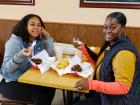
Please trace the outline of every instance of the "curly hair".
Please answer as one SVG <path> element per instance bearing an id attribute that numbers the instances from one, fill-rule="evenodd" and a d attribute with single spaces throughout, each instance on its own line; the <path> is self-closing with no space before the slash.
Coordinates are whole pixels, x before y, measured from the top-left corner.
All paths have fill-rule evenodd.
<path id="1" fill-rule="evenodd" d="M 27 15 L 20 20 L 16 25 L 13 30 L 12 33 L 19 37 L 24 41 L 22 42 L 28 42 L 29 40 L 29 34 L 27 30 L 27 24 L 29 20 L 33 17 L 37 17 L 40 21 L 42 27 L 45 28 L 45 26 L 40 16 L 39 16 L 35 14 L 29 14 Z"/>

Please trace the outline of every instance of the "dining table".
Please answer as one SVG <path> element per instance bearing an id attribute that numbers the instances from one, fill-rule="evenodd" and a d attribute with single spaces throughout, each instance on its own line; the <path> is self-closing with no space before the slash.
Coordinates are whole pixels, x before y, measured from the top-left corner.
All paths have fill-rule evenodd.
<path id="1" fill-rule="evenodd" d="M 44 73 L 42 74 L 38 68 L 34 67 L 30 67 L 27 71 L 18 78 L 18 82 L 20 82 L 28 84 L 43 86 L 56 88 L 57 89 L 62 89 L 63 91 L 63 97 L 65 93 L 64 89 L 65 91 L 66 89 L 67 94 L 66 95 L 66 100 L 64 96 L 63 99 L 64 97 L 64 104 L 67 105 L 72 105 L 73 103 L 73 92 L 77 90 L 74 87 L 76 82 L 84 78 L 80 76 L 79 76 L 76 74 L 68 73 L 61 76 L 59 76 L 57 72 L 52 68 L 51 68 Z M 84 89 L 80 92 L 88 93 L 89 91 L 90 90 L 86 90 Z M 93 77 L 94 72 L 87 78 L 92 79 Z M 96 53 L 97 51 L 98 50 L 99 50 L 98 46 L 97 48 L 96 46 Z"/>

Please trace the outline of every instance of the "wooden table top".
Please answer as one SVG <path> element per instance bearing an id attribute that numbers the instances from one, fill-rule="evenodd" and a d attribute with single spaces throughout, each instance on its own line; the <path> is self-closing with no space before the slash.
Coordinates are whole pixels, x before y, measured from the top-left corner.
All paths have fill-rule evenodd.
<path id="1" fill-rule="evenodd" d="M 32 67 L 21 76 L 20 76 L 18 80 L 19 82 L 31 84 L 43 86 L 52 87 L 62 89 L 70 90 L 75 91 L 75 90 L 74 86 L 76 82 L 82 79 L 83 77 L 78 76 L 73 74 L 67 74 L 60 76 L 59 76 L 55 70 L 51 69 L 46 72 L 43 74 L 41 74 L 39 70 Z M 83 90 L 86 92 L 88 92 L 88 90 Z M 91 78 L 92 78 L 92 76 L 88 77 Z"/>
<path id="2" fill-rule="evenodd" d="M 24 74 L 19 77 L 18 81 L 24 83 L 30 84 L 43 86 L 52 87 L 60 89 L 70 90 L 75 91 L 75 90 L 74 86 L 76 82 L 82 79 L 83 77 L 78 76 L 73 74 L 67 74 L 60 76 L 59 76 L 55 70 L 51 69 L 44 73 L 45 74 L 41 74 L 41 72 L 37 69 L 32 67 L 31 68 L 24 73 Z M 88 92 L 88 90 L 83 90 L 83 92 Z M 91 78 L 94 76 L 92 75 L 90 76 L 88 77 Z"/>

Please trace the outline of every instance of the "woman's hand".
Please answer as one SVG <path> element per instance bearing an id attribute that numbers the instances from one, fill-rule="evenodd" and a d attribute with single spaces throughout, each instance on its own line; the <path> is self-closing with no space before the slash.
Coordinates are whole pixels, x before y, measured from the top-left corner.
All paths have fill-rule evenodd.
<path id="1" fill-rule="evenodd" d="M 74 87 L 77 91 L 81 91 L 83 89 L 89 89 L 88 83 L 88 79 L 85 78 L 77 82 L 76 83 Z"/>
<path id="2" fill-rule="evenodd" d="M 42 27 L 42 32 L 41 30 L 40 38 L 43 39 L 50 35 L 46 30 L 46 29 Z"/>
<path id="3" fill-rule="evenodd" d="M 82 43 L 82 42 L 77 40 L 74 38 L 72 42 L 75 48 L 79 49 L 80 51 Z"/>
<path id="4" fill-rule="evenodd" d="M 32 49 L 28 48 L 23 48 L 21 52 L 22 54 L 23 55 L 28 57 L 32 55 L 31 51 L 32 53 Z"/>

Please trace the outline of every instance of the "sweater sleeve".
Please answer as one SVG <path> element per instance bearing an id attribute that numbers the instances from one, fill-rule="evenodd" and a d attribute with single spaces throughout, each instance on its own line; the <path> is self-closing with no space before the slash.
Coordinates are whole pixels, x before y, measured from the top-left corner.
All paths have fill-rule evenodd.
<path id="1" fill-rule="evenodd" d="M 109 94 L 114 94 L 112 95 L 116 94 L 115 95 L 127 94 L 130 88 L 130 86 L 124 85 L 117 81 L 115 82 L 106 82 L 95 80 L 91 80 L 87 81 L 89 82 L 89 90 L 94 90 L 102 93 Z"/>
<path id="2" fill-rule="evenodd" d="M 136 55 L 131 52 L 126 50 L 122 50 L 124 51 L 120 51 L 113 59 L 113 62 L 112 62 L 115 79 L 115 82 L 106 82 L 95 80 L 89 80 L 89 89 L 91 90 L 95 90 L 99 92 L 101 92 L 107 94 L 116 94 L 114 95 L 127 94 L 129 91 L 130 87 L 131 87 L 134 75 L 135 69 Z"/>
<path id="3" fill-rule="evenodd" d="M 94 64 L 96 64 L 98 56 L 97 55 L 97 54 L 92 51 L 86 46 L 85 46 L 83 42 L 81 48 L 82 53 L 86 56 L 88 60 Z"/>
<path id="4" fill-rule="evenodd" d="M 43 40 L 42 39 L 42 44 L 45 48 L 49 55 L 49 56 L 53 57 L 54 55 L 54 42 L 52 41 L 54 41 L 52 37 L 49 36 L 47 37 Z"/>
<path id="5" fill-rule="evenodd" d="M 12 72 L 22 64 L 25 58 L 26 57 L 21 54 L 21 50 L 20 46 L 21 42 L 16 39 L 11 39 L 13 40 L 8 40 L 6 43 L 5 48 L 4 61 L 4 65 L 8 73 L 9 71 L 9 73 Z"/>

